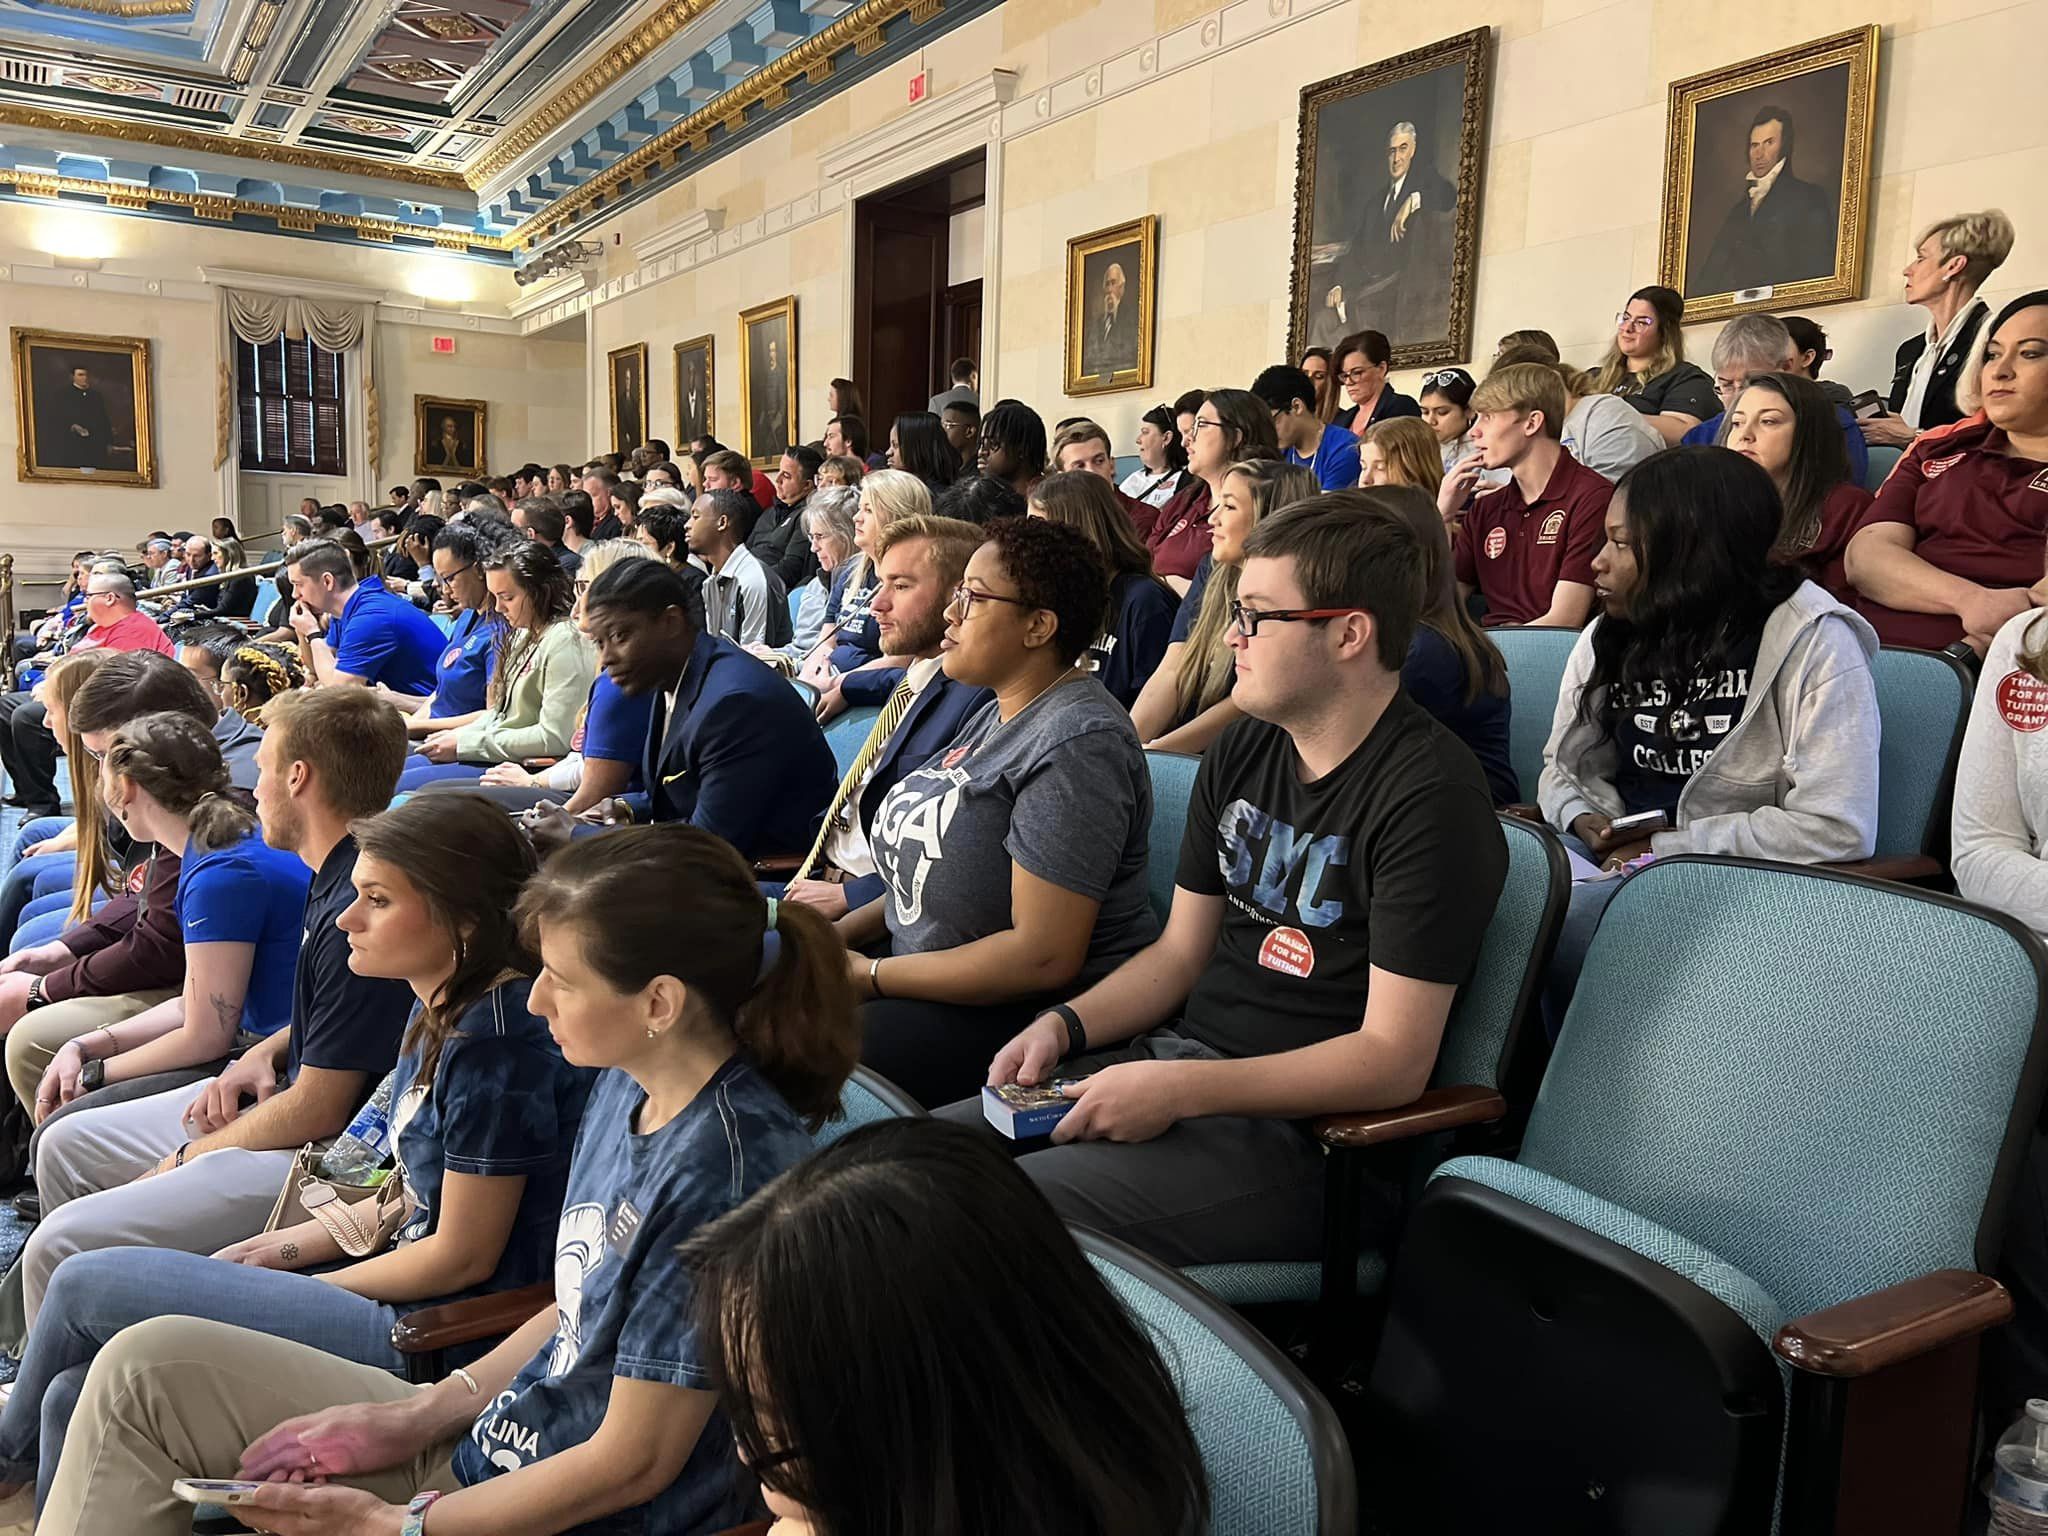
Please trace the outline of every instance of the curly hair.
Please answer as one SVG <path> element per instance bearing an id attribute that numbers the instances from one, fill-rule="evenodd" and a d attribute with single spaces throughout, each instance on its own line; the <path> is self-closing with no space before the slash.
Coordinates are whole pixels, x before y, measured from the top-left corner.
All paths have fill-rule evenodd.
<path id="1" fill-rule="evenodd" d="M 298 655 L 280 645 L 258 642 L 240 646 L 220 665 L 224 701 L 252 723 L 261 727 L 263 710 L 280 695 L 305 687 L 305 674 Z"/>
<path id="2" fill-rule="evenodd" d="M 1064 662 L 1075 663 L 1100 636 L 1109 602 L 1108 568 L 1092 541 L 1078 529 L 1036 518 L 1003 518 L 988 525 L 987 534 L 1002 568 L 1026 605 L 1052 613 L 1058 623 L 1053 645 Z"/>

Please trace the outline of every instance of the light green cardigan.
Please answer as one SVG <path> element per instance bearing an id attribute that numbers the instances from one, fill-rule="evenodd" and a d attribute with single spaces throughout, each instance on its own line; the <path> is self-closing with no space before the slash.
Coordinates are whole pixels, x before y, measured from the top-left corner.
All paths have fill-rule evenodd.
<path id="1" fill-rule="evenodd" d="M 577 717 L 586 700 L 596 673 L 596 652 L 572 620 L 564 618 L 546 627 L 537 644 L 518 639 L 499 664 L 512 680 L 501 705 L 456 731 L 457 757 L 461 762 L 516 762 L 526 758 L 564 755 L 569 751 Z"/>

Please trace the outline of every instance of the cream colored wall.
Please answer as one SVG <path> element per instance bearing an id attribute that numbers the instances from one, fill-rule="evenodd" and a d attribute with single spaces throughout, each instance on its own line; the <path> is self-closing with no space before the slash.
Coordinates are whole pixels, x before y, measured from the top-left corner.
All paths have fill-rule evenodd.
<path id="1" fill-rule="evenodd" d="M 993 67 L 1019 72 L 1017 103 L 1005 115 L 999 174 L 991 174 L 987 216 L 1000 230 L 1000 279 L 986 297 L 997 353 L 984 359 L 983 396 L 1014 395 L 1057 417 L 1095 414 L 1128 452 L 1139 415 L 1188 386 L 1241 385 L 1278 357 L 1286 336 L 1298 103 L 1301 86 L 1479 25 L 1498 28 L 1485 172 L 1473 350 L 1482 366 L 1501 332 L 1540 325 L 1557 336 L 1571 358 L 1592 362 L 1605 347 L 1612 315 L 1632 288 L 1656 280 L 1668 82 L 1875 19 L 1883 28 L 1867 299 L 1811 312 L 1829 330 L 1836 357 L 1828 373 L 1857 387 L 1887 385 L 1895 346 L 1924 323 L 1898 300 L 1898 270 L 1915 229 L 1943 213 L 2003 206 L 2020 230 L 2020 246 L 1985 294 L 1994 301 L 2048 282 L 2048 119 L 2025 92 L 1994 84 L 2048 41 L 2048 0 L 1819 0 L 1789 7 L 1755 7 L 1734 0 L 1461 0 L 1426 7 L 1394 6 L 1380 0 L 1260 0 L 1219 10 L 1203 0 L 1014 0 L 862 83 L 604 229 L 608 278 L 636 271 L 635 245 L 689 208 L 725 208 L 727 231 L 821 185 L 820 151 L 912 111 L 926 112 Z M 712 329 L 717 335 L 721 425 L 736 422 L 738 309 L 796 290 L 801 300 L 801 427 L 807 437 L 821 432 L 824 381 L 848 367 L 845 211 L 754 241 L 714 262 L 601 304 L 593 312 L 592 423 L 602 423 L 605 349 L 644 338 L 658 359 L 651 391 L 657 421 L 673 429 L 667 343 Z M 1069 237 L 1144 214 L 1160 216 L 1161 256 L 1155 382 L 1149 389 L 1070 402 L 1061 391 L 1065 243 Z M 1214 49 L 1204 35 L 1198 62 L 1123 94 L 1096 101 L 1092 67 L 1187 27 L 1172 41 L 1187 47 L 1213 22 L 1224 46 Z M 906 85 L 920 67 L 933 69 L 933 103 L 912 109 Z M 1706 358 L 1714 327 L 1693 327 L 1687 345 Z"/>

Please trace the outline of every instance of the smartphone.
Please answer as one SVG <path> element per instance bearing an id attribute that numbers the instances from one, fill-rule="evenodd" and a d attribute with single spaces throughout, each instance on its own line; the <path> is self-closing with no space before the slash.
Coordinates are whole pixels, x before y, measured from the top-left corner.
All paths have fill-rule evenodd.
<path id="1" fill-rule="evenodd" d="M 1667 814 L 1661 809 L 1653 810 L 1613 819 L 1609 824 L 1612 833 L 1631 832 L 1651 832 L 1668 829 L 1669 821 Z"/>
<path id="2" fill-rule="evenodd" d="M 1856 394 L 1851 403 L 1852 414 L 1859 420 L 1874 419 L 1887 414 L 1886 400 L 1874 390 L 1866 390 Z"/>
<path id="3" fill-rule="evenodd" d="M 250 1502 L 255 1492 L 265 1486 L 263 1482 L 242 1480 L 187 1479 L 181 1478 L 172 1482 L 173 1495 L 192 1504 L 213 1504 L 231 1506 Z"/>

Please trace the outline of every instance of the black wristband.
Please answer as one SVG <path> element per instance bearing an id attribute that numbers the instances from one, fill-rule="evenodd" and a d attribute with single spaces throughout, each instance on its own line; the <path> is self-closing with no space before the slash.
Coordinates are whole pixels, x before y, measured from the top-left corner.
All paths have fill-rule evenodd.
<path id="1" fill-rule="evenodd" d="M 1088 1044 L 1085 1026 L 1076 1011 L 1067 1003 L 1052 1005 L 1047 1011 L 1061 1018 L 1066 1027 L 1068 1039 L 1067 1047 L 1061 1058 L 1064 1061 L 1084 1052 Z"/>

